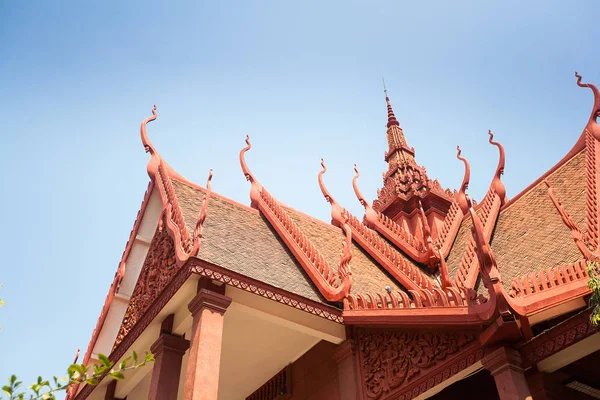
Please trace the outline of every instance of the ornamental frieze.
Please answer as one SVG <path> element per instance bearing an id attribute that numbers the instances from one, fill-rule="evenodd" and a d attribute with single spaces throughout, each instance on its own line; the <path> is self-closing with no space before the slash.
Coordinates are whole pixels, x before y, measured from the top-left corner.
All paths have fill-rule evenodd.
<path id="1" fill-rule="evenodd" d="M 427 374 L 429 370 L 442 364 L 450 356 L 459 352 L 477 339 L 474 334 L 459 333 L 375 330 L 360 329 L 358 333 L 358 354 L 360 366 L 360 371 L 366 396 L 370 399 L 388 398 L 388 396 L 396 393 L 412 383 L 417 377 Z"/>
<path id="2" fill-rule="evenodd" d="M 158 296 L 171 280 L 178 270 L 173 243 L 173 239 L 168 234 L 166 229 L 158 229 L 152 240 L 149 250 L 132 295 L 118 334 L 115 343 L 115 347 L 119 344 L 153 303 Z"/>

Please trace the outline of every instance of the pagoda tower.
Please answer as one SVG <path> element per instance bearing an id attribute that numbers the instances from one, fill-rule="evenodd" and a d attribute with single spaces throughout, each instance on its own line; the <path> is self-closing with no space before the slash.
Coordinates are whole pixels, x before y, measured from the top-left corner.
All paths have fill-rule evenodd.
<path id="1" fill-rule="evenodd" d="M 408 146 L 404 133 L 393 111 L 387 91 L 384 86 L 388 117 L 386 137 L 388 142 L 388 149 L 385 154 L 385 160 L 388 164 L 388 170 L 383 175 L 383 187 L 377 191 L 378 198 L 373 202 L 373 209 L 385 215 L 416 237 L 423 239 L 423 229 L 419 214 L 421 205 L 427 218 L 427 222 L 431 229 L 432 236 L 436 237 L 443 224 L 444 219 L 453 201 L 452 191 L 443 189 L 438 181 L 429 179 L 425 168 L 416 163 L 415 156 L 415 149 Z"/>

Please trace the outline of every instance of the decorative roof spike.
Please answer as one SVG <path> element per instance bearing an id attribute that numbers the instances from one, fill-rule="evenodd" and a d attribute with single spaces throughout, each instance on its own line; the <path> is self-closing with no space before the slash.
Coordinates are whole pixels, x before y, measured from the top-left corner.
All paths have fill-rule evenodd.
<path id="1" fill-rule="evenodd" d="M 385 87 L 385 82 L 383 82 L 384 86 L 384 91 L 386 98 L 385 96 L 387 106 L 388 118 L 387 128 L 389 128 L 392 126 L 399 126 L 399 122 L 397 120 L 395 116 L 387 93 L 387 89 Z"/>
<path id="2" fill-rule="evenodd" d="M 154 121 L 157 117 L 156 111 L 157 107 L 155 104 L 151 110 L 153 115 L 143 120 L 141 124 L 140 129 L 141 139 L 146 152 L 149 152 L 153 156 L 156 152 L 154 147 L 148 138 L 146 128 L 147 123 Z"/>
<path id="3" fill-rule="evenodd" d="M 591 89 L 593 93 L 594 97 L 594 104 L 587 127 L 597 140 L 600 140 L 600 125 L 598 125 L 597 120 L 600 116 L 600 92 L 598 88 L 594 85 L 589 83 L 581 83 L 582 76 L 575 72 L 575 76 L 577 77 L 577 85 L 581 87 L 586 87 Z"/>
<path id="4" fill-rule="evenodd" d="M 421 202 L 419 199 L 418 203 L 423 235 L 423 242 L 425 245 L 430 258 L 429 265 L 432 270 L 438 265 L 439 259 L 439 251 L 436 251 L 431 234 L 431 230 Z"/>
<path id="5" fill-rule="evenodd" d="M 321 165 L 323 169 L 319 172 L 318 176 L 318 180 L 320 188 L 327 202 L 331 203 L 332 209 L 332 223 L 337 226 L 342 227 L 347 224 L 347 218 L 344 218 L 343 214 L 345 210 L 337 203 L 328 190 L 325 186 L 323 179 L 323 175 L 327 170 L 323 158 L 321 158 Z"/>
<path id="6" fill-rule="evenodd" d="M 197 220 L 195 228 L 193 232 L 192 239 L 193 243 L 192 254 L 194 256 L 198 254 L 200 241 L 202 239 L 203 225 L 207 215 L 208 204 L 212 191 L 212 186 L 211 181 L 213 176 L 213 172 L 212 167 L 209 171 L 206 187 L 206 191 L 203 197 L 203 201 Z"/>
<path id="7" fill-rule="evenodd" d="M 501 316 L 509 316 L 511 313 L 510 307 L 506 299 L 506 295 L 502 286 L 502 281 L 493 252 L 489 243 L 485 236 L 483 224 L 479 216 L 472 206 L 469 196 L 467 194 L 467 200 L 470 207 L 469 210 L 473 223 L 472 228 L 472 235 L 476 245 L 476 251 L 479 264 L 479 271 L 481 274 L 483 282 L 490 294 L 496 300 L 496 309 Z"/>
<path id="8" fill-rule="evenodd" d="M 499 159 L 498 164 L 492 184 L 495 191 L 501 199 L 501 204 L 503 204 L 507 201 L 506 196 L 506 190 L 504 185 L 501 180 L 501 175 L 505 174 L 504 173 L 505 161 L 505 152 L 503 147 L 500 143 L 493 140 L 494 135 L 491 130 L 488 130 L 489 138 L 489 143 L 498 147 L 499 151 Z"/>
<path id="9" fill-rule="evenodd" d="M 352 183 L 354 191 L 360 203 L 365 209 L 369 206 L 368 202 L 364 199 L 364 197 L 360 191 L 357 184 L 357 179 L 360 175 L 356 164 L 354 164 L 354 168 L 355 174 L 352 180 Z"/>
<path id="10" fill-rule="evenodd" d="M 461 156 L 461 149 L 457 144 L 457 159 L 461 160 L 465 165 L 465 169 L 463 181 L 460 187 L 460 189 L 457 195 L 457 201 L 463 213 L 463 215 L 467 215 L 469 207 L 467 203 L 466 196 L 466 191 L 467 191 L 470 179 L 470 167 L 469 163 L 467 159 Z"/>
<path id="11" fill-rule="evenodd" d="M 161 161 L 161 159 L 155 148 L 152 144 L 147 135 L 146 127 L 148 123 L 153 121 L 157 119 L 157 115 L 156 110 L 157 108 L 155 104 L 152 109 L 152 116 L 147 118 L 142 121 L 140 128 L 140 132 L 142 143 L 146 152 L 150 153 L 151 157 L 148 163 L 147 168 L 148 174 L 152 177 L 156 172 Z"/>
<path id="12" fill-rule="evenodd" d="M 251 190 L 250 195 L 251 201 L 251 205 L 253 208 L 257 208 L 258 201 L 260 197 L 261 187 L 258 182 L 250 171 L 245 160 L 245 153 L 252 148 L 252 144 L 251 146 L 249 135 L 246 135 L 245 139 L 247 146 L 240 151 L 239 157 L 242 170 L 247 181 L 251 181 Z"/>

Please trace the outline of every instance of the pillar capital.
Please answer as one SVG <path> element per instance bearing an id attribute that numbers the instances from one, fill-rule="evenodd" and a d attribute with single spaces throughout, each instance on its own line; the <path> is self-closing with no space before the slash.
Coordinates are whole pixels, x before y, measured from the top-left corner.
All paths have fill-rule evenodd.
<path id="1" fill-rule="evenodd" d="M 190 341 L 178 336 L 170 334 L 162 334 L 154 343 L 151 347 L 151 351 L 156 357 L 164 351 L 168 351 L 182 355 L 184 354 L 189 347 Z"/>
<path id="2" fill-rule="evenodd" d="M 183 356 L 190 345 L 190 341 L 180 336 L 171 333 L 173 328 L 174 314 L 171 314 L 162 321 L 159 337 L 151 346 L 151 350 L 155 357 L 148 397 L 149 400 L 176 400 L 178 396 L 178 390 Z"/>
<path id="3" fill-rule="evenodd" d="M 483 367 L 489 371 L 494 378 L 500 400 L 510 400 L 517 399 L 530 400 L 532 399 L 528 385 L 525 378 L 522 366 L 522 360 L 519 352 L 509 347 L 499 347 L 488 354 L 482 359 Z"/>
<path id="4" fill-rule="evenodd" d="M 503 372 L 508 369 L 523 373 L 522 362 L 522 358 L 520 354 L 517 350 L 507 347 L 500 347 L 483 357 L 482 361 L 484 368 L 490 371 L 491 375 L 494 376 Z"/>
<path id="5" fill-rule="evenodd" d="M 188 308 L 194 317 L 198 313 L 203 309 L 208 309 L 219 314 L 223 315 L 232 301 L 231 297 L 205 289 L 201 289 L 188 305 Z"/>

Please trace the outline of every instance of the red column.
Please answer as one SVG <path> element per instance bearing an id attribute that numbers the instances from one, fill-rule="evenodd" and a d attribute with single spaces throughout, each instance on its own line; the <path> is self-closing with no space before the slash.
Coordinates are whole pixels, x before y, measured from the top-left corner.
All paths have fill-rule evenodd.
<path id="1" fill-rule="evenodd" d="M 194 299 L 189 303 L 188 307 L 193 317 L 191 344 L 187 367 L 184 400 L 217 400 L 223 327 L 224 314 L 233 299 L 224 295 L 224 286 L 217 286 L 205 281 L 199 281 L 199 291 Z"/>
<path id="2" fill-rule="evenodd" d="M 171 333 L 174 316 L 174 314 L 170 314 L 163 322 L 161 329 L 161 334 L 156 342 L 151 346 L 151 350 L 155 357 L 148 400 L 176 400 L 177 398 L 181 370 L 182 358 L 186 351 L 189 347 L 190 341 Z"/>
<path id="3" fill-rule="evenodd" d="M 358 380 L 356 372 L 355 353 L 356 355 L 356 345 L 354 341 L 350 339 L 348 339 L 337 347 L 333 354 L 334 359 L 338 365 L 338 381 L 340 398 L 346 400 L 358 400 L 359 396 L 357 384 Z"/>
<path id="4" fill-rule="evenodd" d="M 524 375 L 524 371 L 521 366 L 522 362 L 519 352 L 511 348 L 505 347 L 501 347 L 482 358 L 483 366 L 488 370 L 494 378 L 499 396 L 501 400 L 531 400 L 532 398 L 527 382 Z"/>

